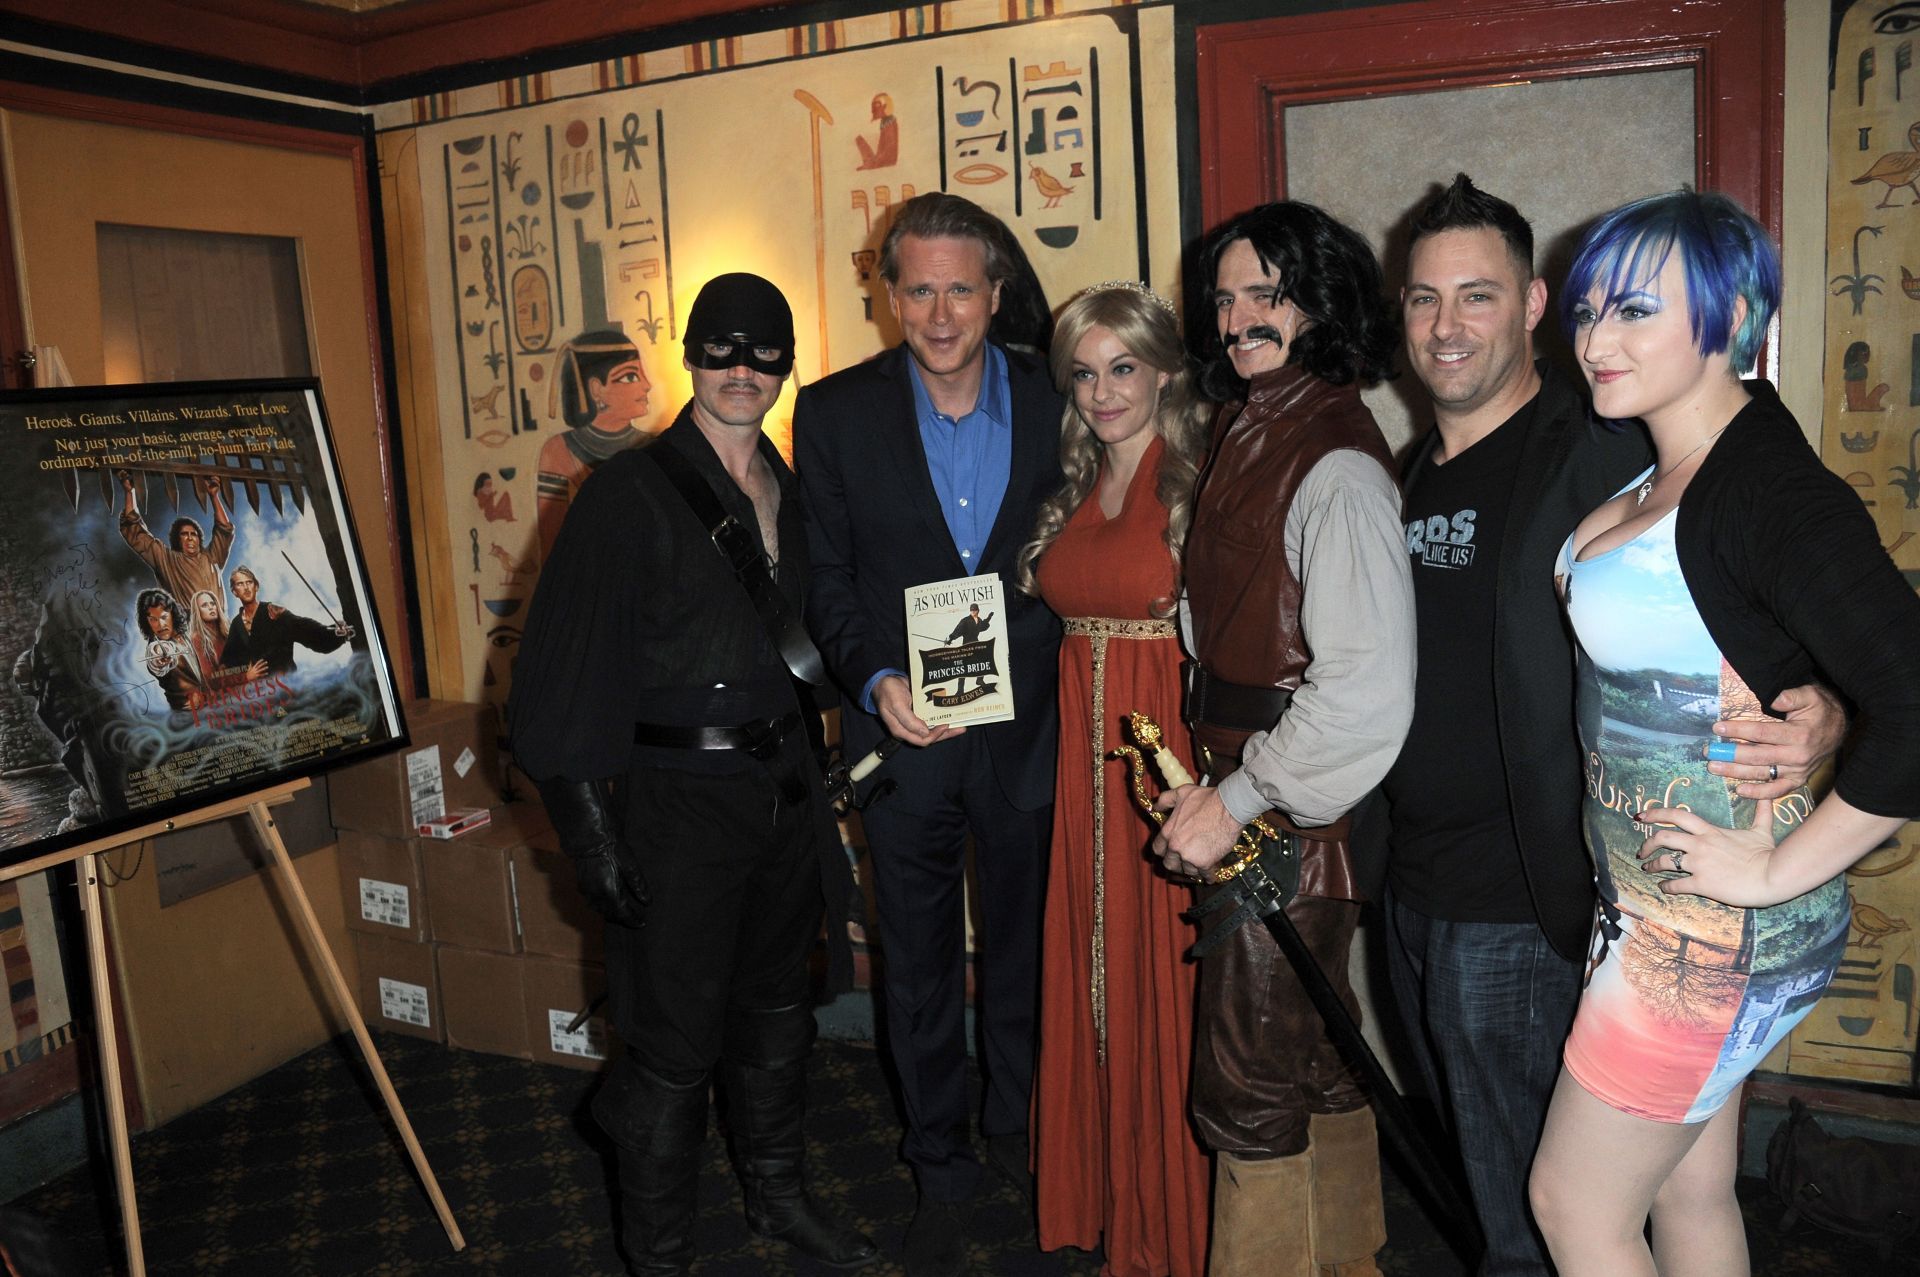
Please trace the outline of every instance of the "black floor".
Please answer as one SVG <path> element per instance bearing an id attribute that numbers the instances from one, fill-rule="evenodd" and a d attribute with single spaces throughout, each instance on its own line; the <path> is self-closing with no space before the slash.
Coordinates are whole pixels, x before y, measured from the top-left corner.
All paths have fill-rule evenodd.
<path id="1" fill-rule="evenodd" d="M 199 1277 L 395 1277 L 431 1273 L 618 1275 L 622 1270 L 612 1240 L 606 1166 L 584 1109 L 594 1078 L 587 1073 L 446 1049 L 414 1039 L 377 1034 L 378 1045 L 468 1243 L 454 1254 L 347 1040 L 317 1049 L 192 1114 L 134 1139 L 134 1157 L 148 1270 Z M 816 1053 L 810 1084 L 811 1179 L 816 1195 L 867 1229 L 888 1256 L 865 1274 L 898 1275 L 902 1236 L 915 1199 L 911 1178 L 896 1156 L 898 1128 L 879 1062 L 871 1046 L 823 1040 Z M 1920 1249 L 1883 1262 L 1868 1249 L 1804 1231 L 1782 1240 L 1764 1184 L 1741 1181 L 1757 1277 L 1920 1273 Z M 698 1225 L 699 1273 L 708 1277 L 767 1277 L 834 1272 L 748 1235 L 717 1133 Z M 74 1173 L 13 1203 L 50 1224 L 73 1247 L 73 1273 L 112 1273 L 123 1261 L 111 1182 L 91 1169 Z M 1036 1252 L 1030 1223 L 1012 1199 L 996 1196 L 975 1210 L 972 1272 L 1013 1277 L 1098 1274 L 1097 1255 Z M 1455 1277 L 1465 1271 L 1388 1168 L 1387 1207 L 1390 1242 L 1380 1266 L 1393 1277 Z"/>

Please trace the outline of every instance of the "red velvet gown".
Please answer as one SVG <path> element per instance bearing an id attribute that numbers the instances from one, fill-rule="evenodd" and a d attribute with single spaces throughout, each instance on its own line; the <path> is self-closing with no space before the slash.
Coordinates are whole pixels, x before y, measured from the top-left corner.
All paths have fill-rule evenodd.
<path id="1" fill-rule="evenodd" d="M 1163 538 L 1169 518 L 1154 489 L 1163 446 L 1156 438 L 1143 458 L 1117 518 L 1108 520 L 1091 494 L 1040 561 L 1037 578 L 1043 599 L 1067 621 L 1060 659 L 1060 750 L 1044 934 L 1039 1044 L 1032 1121 L 1041 1248 L 1092 1248 L 1104 1238 L 1107 1274 L 1124 1277 L 1203 1277 L 1207 1245 L 1209 1164 L 1187 1121 L 1195 969 L 1181 958 L 1197 933 L 1178 916 L 1192 894 L 1157 871 L 1146 847 L 1154 829 L 1134 803 L 1126 763 L 1103 755 L 1132 737 L 1121 734 L 1129 711 L 1144 710 L 1164 727 L 1170 747 L 1191 768 L 1190 750 L 1180 722 L 1179 643 L 1172 622 L 1153 617 L 1151 605 L 1173 589 L 1172 567 Z"/>

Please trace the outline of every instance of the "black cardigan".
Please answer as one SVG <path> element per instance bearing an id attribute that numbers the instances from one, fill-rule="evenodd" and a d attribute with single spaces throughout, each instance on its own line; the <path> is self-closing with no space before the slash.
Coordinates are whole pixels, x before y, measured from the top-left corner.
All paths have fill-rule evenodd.
<path id="1" fill-rule="evenodd" d="M 1678 508 L 1676 551 L 1689 592 L 1718 648 L 1766 707 L 1785 689 L 1822 678 L 1847 698 L 1856 724 L 1833 791 L 1868 814 L 1890 817 L 1920 817 L 1920 600 L 1882 547 L 1874 524 L 1853 489 L 1823 465 L 1768 382 L 1746 382 L 1752 401 L 1738 413 L 1688 485 Z"/>

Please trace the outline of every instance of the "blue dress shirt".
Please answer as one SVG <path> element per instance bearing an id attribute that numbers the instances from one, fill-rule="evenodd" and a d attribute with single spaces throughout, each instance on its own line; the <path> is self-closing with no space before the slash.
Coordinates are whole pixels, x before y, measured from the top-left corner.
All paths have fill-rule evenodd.
<path id="1" fill-rule="evenodd" d="M 1002 502 L 1010 475 L 1012 452 L 1009 379 L 1005 354 L 988 344 L 980 392 L 973 410 L 954 418 L 936 410 L 914 361 L 907 360 L 919 431 L 936 495 L 956 549 L 971 575 L 974 571 Z"/>

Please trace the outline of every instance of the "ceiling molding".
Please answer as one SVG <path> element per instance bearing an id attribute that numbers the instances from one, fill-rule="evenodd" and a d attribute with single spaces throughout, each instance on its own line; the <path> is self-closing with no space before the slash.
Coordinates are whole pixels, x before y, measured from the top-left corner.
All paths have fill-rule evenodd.
<path id="1" fill-rule="evenodd" d="M 176 54 L 206 66 L 230 65 L 235 81 L 264 86 L 261 72 L 287 75 L 309 86 L 332 86 L 336 100 L 365 103 L 370 89 L 473 63 L 509 62 L 545 51 L 704 20 L 754 12 L 773 14 L 794 0 L 396 0 L 385 7 L 355 10 L 293 0 L 0 0 L 0 37 L 123 62 L 162 64 Z"/>

